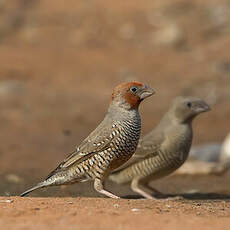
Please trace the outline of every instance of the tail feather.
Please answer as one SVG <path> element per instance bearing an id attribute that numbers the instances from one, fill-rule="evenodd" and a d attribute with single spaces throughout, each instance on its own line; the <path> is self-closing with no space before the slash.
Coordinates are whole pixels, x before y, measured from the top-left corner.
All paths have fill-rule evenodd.
<path id="1" fill-rule="evenodd" d="M 21 194 L 19 195 L 22 197 L 23 197 L 29 193 L 33 191 L 41 188 L 44 187 L 48 186 L 47 182 L 46 184 L 45 182 L 46 181 L 39 183 L 35 186 L 27 190 Z"/>

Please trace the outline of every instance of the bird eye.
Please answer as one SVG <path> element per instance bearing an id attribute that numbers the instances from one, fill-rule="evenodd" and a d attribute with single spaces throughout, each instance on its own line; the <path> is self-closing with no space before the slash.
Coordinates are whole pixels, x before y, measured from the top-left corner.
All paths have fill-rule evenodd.
<path id="1" fill-rule="evenodd" d="M 137 91 L 137 87 L 131 87 L 130 90 L 131 92 L 135 93 Z"/>
<path id="2" fill-rule="evenodd" d="M 187 107 L 190 108 L 191 108 L 192 104 L 191 102 L 187 102 Z"/>

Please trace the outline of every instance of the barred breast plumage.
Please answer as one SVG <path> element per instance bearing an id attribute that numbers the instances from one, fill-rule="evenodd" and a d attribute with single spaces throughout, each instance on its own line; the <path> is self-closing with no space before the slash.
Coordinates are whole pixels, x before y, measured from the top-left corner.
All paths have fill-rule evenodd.
<path id="1" fill-rule="evenodd" d="M 137 146 L 140 134 L 141 125 L 141 121 L 138 112 L 134 117 L 126 121 L 120 122 L 118 121 L 111 125 L 111 133 L 108 138 L 104 141 L 93 143 L 95 147 L 103 146 L 107 140 L 109 143 L 108 146 L 100 151 L 97 152 L 84 161 L 75 163 L 64 173 L 62 170 L 59 175 L 58 169 L 54 176 L 59 179 L 55 181 L 56 185 L 61 184 L 66 184 L 85 181 L 97 178 L 100 179 L 104 179 L 108 172 L 120 166 L 124 163 L 129 160 L 132 155 L 135 151 Z M 52 175 L 47 179 L 53 181 L 54 179 Z"/>

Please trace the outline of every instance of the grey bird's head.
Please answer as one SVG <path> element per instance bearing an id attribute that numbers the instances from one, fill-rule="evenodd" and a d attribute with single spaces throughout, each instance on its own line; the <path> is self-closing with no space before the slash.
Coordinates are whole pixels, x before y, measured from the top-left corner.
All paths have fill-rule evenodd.
<path id="1" fill-rule="evenodd" d="M 169 111 L 171 115 L 173 115 L 174 118 L 181 123 L 191 122 L 198 114 L 209 111 L 210 110 L 210 106 L 204 101 L 201 99 L 193 97 L 187 97 L 179 96 L 181 97 L 177 97 L 173 100 L 172 105 Z"/>

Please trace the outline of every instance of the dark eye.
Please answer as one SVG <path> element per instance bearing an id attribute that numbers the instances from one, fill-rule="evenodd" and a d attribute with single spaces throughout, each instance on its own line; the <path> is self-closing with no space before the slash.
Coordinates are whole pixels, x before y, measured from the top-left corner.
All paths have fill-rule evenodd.
<path id="1" fill-rule="evenodd" d="M 130 90 L 131 92 L 135 93 L 137 91 L 137 87 L 131 87 Z"/>
<path id="2" fill-rule="evenodd" d="M 190 108 L 192 107 L 192 103 L 191 102 L 187 102 L 187 107 Z"/>

